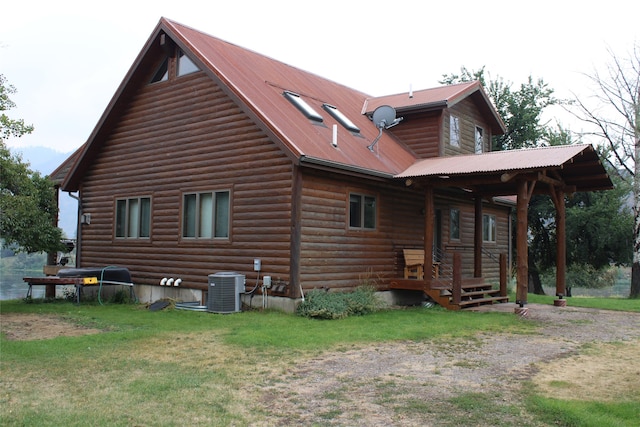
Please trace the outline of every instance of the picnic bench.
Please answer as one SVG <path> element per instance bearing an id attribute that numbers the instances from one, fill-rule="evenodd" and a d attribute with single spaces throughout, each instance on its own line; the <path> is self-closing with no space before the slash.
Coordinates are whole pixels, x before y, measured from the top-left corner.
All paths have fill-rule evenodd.
<path id="1" fill-rule="evenodd" d="M 36 277 L 23 277 L 23 281 L 28 283 L 27 298 L 32 298 L 33 286 L 48 286 L 52 287 L 59 286 L 75 286 L 75 301 L 79 303 L 83 287 L 88 286 L 117 285 L 129 286 L 130 294 L 133 295 L 133 284 L 128 269 L 119 267 L 96 267 L 92 268 L 73 268 L 59 269 L 56 276 Z"/>

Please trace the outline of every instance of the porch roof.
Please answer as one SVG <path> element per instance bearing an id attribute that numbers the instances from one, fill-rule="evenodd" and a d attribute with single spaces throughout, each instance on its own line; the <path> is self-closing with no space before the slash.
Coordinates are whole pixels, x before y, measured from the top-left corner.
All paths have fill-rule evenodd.
<path id="1" fill-rule="evenodd" d="M 566 188 L 568 192 L 579 191 L 590 191 L 612 189 L 613 185 L 593 146 L 589 144 L 574 145 L 490 152 L 488 153 L 429 158 L 420 160 L 395 177 L 399 179 L 426 179 L 435 185 L 469 188 L 475 191 L 487 194 L 500 195 L 516 194 L 516 177 L 543 182 Z"/>

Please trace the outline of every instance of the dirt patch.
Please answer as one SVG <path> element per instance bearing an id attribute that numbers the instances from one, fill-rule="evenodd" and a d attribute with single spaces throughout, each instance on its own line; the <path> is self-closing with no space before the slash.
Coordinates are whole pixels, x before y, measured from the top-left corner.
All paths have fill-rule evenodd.
<path id="1" fill-rule="evenodd" d="M 640 341 L 636 342 L 615 344 L 598 344 L 588 348 L 584 354 L 569 357 L 564 359 L 558 364 L 551 363 L 540 366 L 540 370 L 533 378 L 534 383 L 543 394 L 549 397 L 566 400 L 601 401 L 623 401 L 640 398 L 640 366 L 637 360 L 640 353 Z"/>
<path id="2" fill-rule="evenodd" d="M 64 336 L 76 336 L 99 333 L 103 331 L 98 329 L 90 328 L 77 324 L 69 320 L 59 316 L 40 314 L 18 313 L 6 313 L 0 315 L 0 332 L 9 340 L 38 340 L 49 339 Z"/>
<path id="3" fill-rule="evenodd" d="M 507 333 L 475 336 L 472 340 L 386 343 L 329 352 L 313 359 L 301 361 L 275 384 L 261 384 L 263 410 L 272 414 L 269 425 L 336 425 L 371 426 L 462 425 L 495 426 L 497 415 L 502 425 L 536 426 L 522 402 L 522 387 L 525 381 L 534 380 L 544 393 L 582 389 L 582 396 L 596 399 L 619 396 L 623 386 L 628 391 L 639 390 L 631 382 L 639 383 L 638 364 L 633 361 L 640 349 L 640 314 L 568 307 L 557 307 L 531 304 L 526 322 L 535 322 L 541 327 L 536 333 L 517 335 Z M 483 309 L 514 313 L 515 304 L 502 304 Z M 475 419 L 465 419 L 469 406 L 474 405 Z M 486 405 L 486 410 L 477 410 L 478 405 Z M 566 379 L 558 379 L 558 375 L 566 375 Z M 597 393 L 593 392 L 595 386 L 601 388 Z"/>

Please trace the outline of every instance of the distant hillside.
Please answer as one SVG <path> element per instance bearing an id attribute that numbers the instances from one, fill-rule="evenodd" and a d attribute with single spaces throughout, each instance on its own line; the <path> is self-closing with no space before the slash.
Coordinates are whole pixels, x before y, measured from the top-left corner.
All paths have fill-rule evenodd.
<path id="1" fill-rule="evenodd" d="M 23 161 L 30 164 L 30 169 L 37 171 L 44 175 L 48 175 L 53 171 L 73 153 L 62 153 L 52 149 L 44 147 L 11 147 L 10 150 L 13 154 L 20 154 Z M 77 227 L 77 202 L 66 193 L 61 192 L 59 199 L 60 214 L 59 217 L 59 227 L 63 230 L 66 237 L 75 239 Z"/>

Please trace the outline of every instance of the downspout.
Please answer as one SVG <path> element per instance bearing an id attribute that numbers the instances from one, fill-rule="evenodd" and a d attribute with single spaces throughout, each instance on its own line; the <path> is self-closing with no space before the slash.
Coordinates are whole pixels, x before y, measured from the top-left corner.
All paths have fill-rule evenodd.
<path id="1" fill-rule="evenodd" d="M 76 200 L 78 205 L 77 210 L 76 233 L 76 258 L 75 267 L 79 267 L 79 263 L 81 252 L 81 241 L 80 234 L 81 230 L 80 223 L 82 215 L 82 205 L 80 197 L 70 192 L 66 192 L 70 197 Z"/>

